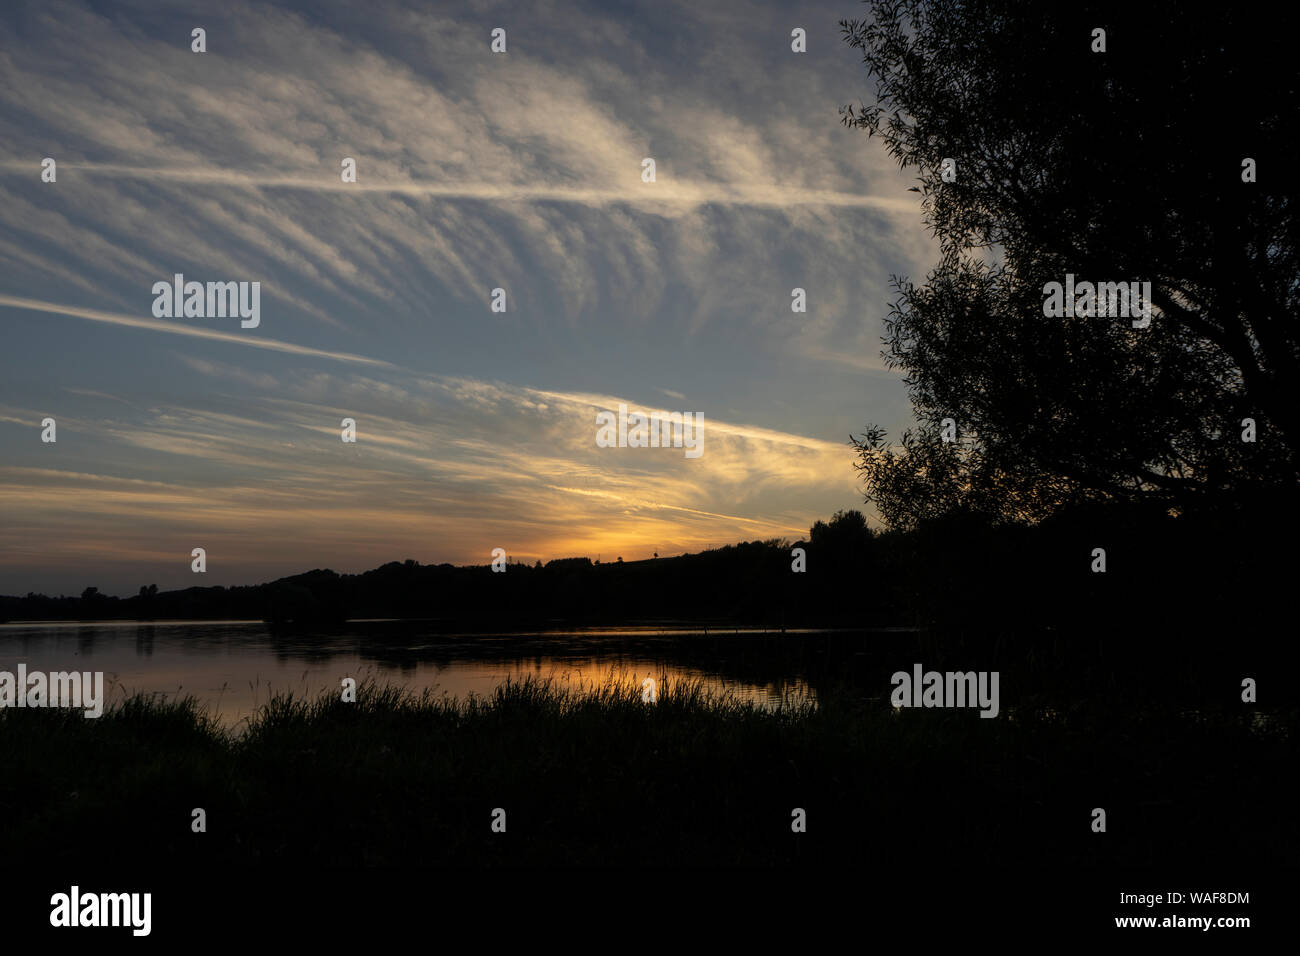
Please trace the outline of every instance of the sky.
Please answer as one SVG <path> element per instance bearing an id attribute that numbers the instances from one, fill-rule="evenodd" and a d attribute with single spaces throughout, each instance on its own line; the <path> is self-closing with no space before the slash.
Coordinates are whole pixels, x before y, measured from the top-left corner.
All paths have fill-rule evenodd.
<path id="1" fill-rule="evenodd" d="M 134 592 L 141 586 L 244 585 L 319 567 L 355 573 L 392 560 L 488 564 L 496 547 L 525 562 L 579 555 L 628 561 L 774 537 L 798 538 L 839 509 L 866 508 L 849 436 L 876 422 L 895 435 L 912 421 L 904 383 L 880 358 L 893 274 L 920 281 L 937 258 L 915 192 L 879 143 L 840 125 L 839 105 L 872 101 L 871 80 L 837 24 L 866 12 L 857 2 L 499 3 L 14 2 L 0 8 L 0 594 Z M 260 323 L 246 329 L 238 317 L 155 317 L 153 285 L 180 273 L 189 282 L 260 282 Z M 628 409 L 703 415 L 699 458 L 674 448 L 597 447 L 596 414 Z M 207 572 L 192 573 L 192 548 L 206 549 Z M 806 54 L 791 51 L 793 29 L 806 30 Z M 792 312 L 792 289 L 805 289 L 807 312 Z M 191 50 L 193 28 L 205 29 L 206 53 Z M 343 158 L 356 159 L 356 182 L 342 181 Z M 356 442 L 341 440 L 343 418 L 356 420 Z M 56 420 L 56 442 L 42 441 L 42 419 Z M 44 158 L 55 159 L 55 182 L 41 181 Z M 505 30 L 505 53 L 490 50 L 495 28 Z M 505 312 L 491 310 L 494 288 L 505 290 Z M 643 182 L 643 158 L 655 160 L 655 181 Z"/>

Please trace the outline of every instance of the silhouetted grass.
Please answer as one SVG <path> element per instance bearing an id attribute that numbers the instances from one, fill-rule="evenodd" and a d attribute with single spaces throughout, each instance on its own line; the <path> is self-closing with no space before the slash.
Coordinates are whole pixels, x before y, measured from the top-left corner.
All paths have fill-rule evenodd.
<path id="1" fill-rule="evenodd" d="M 463 702 L 366 682 L 356 702 L 277 695 L 238 734 L 223 729 L 193 701 L 137 696 L 115 704 L 97 721 L 63 710 L 0 710 L 0 830 L 12 859 L 36 851 L 44 862 L 105 861 L 178 865 L 284 863 L 320 865 L 704 864 L 913 865 L 930 857 L 980 868 L 991 865 L 1297 862 L 1297 830 L 1290 804 L 1296 755 L 1294 711 L 1261 721 L 1253 710 L 1190 713 L 1106 699 L 1056 711 L 1045 704 L 982 720 L 974 710 L 892 710 L 886 702 L 825 696 L 819 704 L 765 710 L 731 697 L 709 695 L 700 682 L 663 682 L 656 704 L 643 703 L 639 687 L 613 684 L 582 692 L 530 677 Z M 1092 808 L 1106 808 L 1108 833 L 1090 832 Z M 807 811 L 808 833 L 791 833 L 791 811 Z M 207 811 L 207 833 L 191 833 L 191 810 Z M 491 832 L 492 810 L 506 809 L 506 833 Z"/>

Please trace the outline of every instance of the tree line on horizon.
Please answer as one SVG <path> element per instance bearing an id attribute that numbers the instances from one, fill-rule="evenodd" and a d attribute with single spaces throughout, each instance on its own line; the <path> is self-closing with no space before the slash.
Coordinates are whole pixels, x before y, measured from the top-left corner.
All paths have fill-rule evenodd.
<path id="1" fill-rule="evenodd" d="M 622 563 L 596 563 L 586 557 L 557 559 L 540 566 L 518 563 L 496 573 L 489 566 L 423 565 L 410 559 L 352 575 L 321 568 L 254 586 L 188 588 L 164 592 L 148 586 L 132 597 L 117 598 L 88 587 L 79 597 L 38 595 L 0 597 L 0 620 L 264 620 L 281 627 L 327 628 L 363 618 L 423 619 L 453 629 L 534 628 L 674 622 L 689 625 L 748 625 L 772 628 L 905 626 L 978 632 L 1028 630 L 1122 631 L 1266 627 L 1288 588 L 1289 566 L 1262 545 L 1277 529 L 1213 516 L 1173 516 L 1112 506 L 1065 510 L 1032 525 L 998 523 L 978 514 L 960 513 L 926 519 L 908 530 L 872 529 L 861 511 L 844 511 L 813 525 L 806 540 L 748 541 L 699 553 Z M 1095 548 L 1105 551 L 1104 570 L 1098 570 Z"/>

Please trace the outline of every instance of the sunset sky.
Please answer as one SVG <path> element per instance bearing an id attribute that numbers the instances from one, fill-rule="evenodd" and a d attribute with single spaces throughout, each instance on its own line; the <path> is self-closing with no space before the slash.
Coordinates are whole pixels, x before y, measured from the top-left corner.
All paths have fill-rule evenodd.
<path id="1" fill-rule="evenodd" d="M 892 273 L 922 280 L 936 253 L 920 221 L 919 198 L 879 144 L 839 125 L 838 106 L 872 98 L 860 57 L 840 40 L 838 20 L 862 15 L 856 2 L 727 4 L 725 16 L 705 3 L 208 4 L 15 2 L 0 13 L 0 593 L 106 591 L 252 583 L 317 567 L 358 572 L 390 560 L 487 564 L 494 546 L 525 562 L 575 555 L 630 560 L 767 537 L 800 537 L 814 520 L 863 503 L 848 436 L 874 421 L 896 432 L 911 421 L 904 385 L 879 359 Z M 154 318 L 152 286 L 178 273 L 188 280 L 261 282 L 261 325 L 245 330 L 237 318 Z M 595 415 L 618 407 L 703 414 L 703 456 L 688 460 L 679 449 L 597 448 Z M 207 549 L 208 574 L 190 573 L 191 548 Z M 791 313 L 792 288 L 807 289 L 808 312 Z M 341 418 L 357 420 L 357 443 L 340 441 Z M 41 443 L 42 418 L 57 419 L 57 443 Z M 342 158 L 357 159 L 358 182 L 341 182 Z M 190 52 L 193 27 L 207 30 L 207 53 Z M 492 28 L 506 29 L 507 53 L 490 52 Z M 507 290 L 508 312 L 489 311 L 494 287 Z M 790 51 L 793 28 L 807 30 L 807 54 Z M 42 158 L 57 160 L 57 182 L 41 182 Z M 641 182 L 642 158 L 656 160 L 656 183 Z"/>

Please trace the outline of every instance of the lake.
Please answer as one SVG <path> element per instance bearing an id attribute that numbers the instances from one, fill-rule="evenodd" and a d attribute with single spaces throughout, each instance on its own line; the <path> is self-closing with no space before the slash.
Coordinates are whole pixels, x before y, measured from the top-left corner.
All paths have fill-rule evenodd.
<path id="1" fill-rule="evenodd" d="M 647 677 L 659 682 L 699 678 L 710 691 L 730 694 L 763 707 L 814 701 L 816 695 L 799 671 L 798 656 L 785 660 L 770 648 L 797 646 L 814 635 L 822 639 L 835 632 L 793 630 L 782 633 L 741 628 L 626 627 L 504 634 L 445 634 L 416 622 L 380 621 L 354 622 L 330 634 L 277 634 L 261 622 L 109 622 L 15 623 L 0 625 L 0 671 L 15 672 L 17 663 L 25 663 L 28 671 L 104 671 L 107 703 L 136 692 L 197 697 L 225 726 L 236 728 L 275 693 L 315 695 L 323 691 L 339 692 L 344 677 L 400 684 L 413 691 L 458 698 L 489 694 L 506 680 L 535 676 L 577 689 L 614 680 L 640 687 Z"/>

